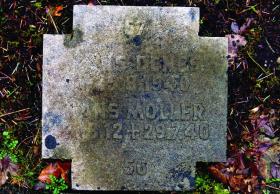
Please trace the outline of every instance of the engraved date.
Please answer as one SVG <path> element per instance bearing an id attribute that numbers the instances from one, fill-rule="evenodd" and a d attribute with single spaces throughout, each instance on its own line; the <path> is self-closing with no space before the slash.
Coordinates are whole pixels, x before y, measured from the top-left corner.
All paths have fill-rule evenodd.
<path id="1" fill-rule="evenodd" d="M 126 121 L 126 123 L 118 123 L 110 124 L 106 125 L 101 128 L 96 128 L 93 134 L 94 134 L 93 138 L 98 139 L 104 139 L 117 141 L 121 141 L 125 139 L 130 141 L 141 140 L 145 140 L 150 141 L 148 140 L 167 141 L 181 141 L 188 140 L 186 141 L 203 140 L 208 140 L 210 136 L 210 128 L 208 122 L 184 122 L 180 123 L 178 122 L 170 124 L 161 123 L 157 124 L 146 123 L 140 122 Z"/>

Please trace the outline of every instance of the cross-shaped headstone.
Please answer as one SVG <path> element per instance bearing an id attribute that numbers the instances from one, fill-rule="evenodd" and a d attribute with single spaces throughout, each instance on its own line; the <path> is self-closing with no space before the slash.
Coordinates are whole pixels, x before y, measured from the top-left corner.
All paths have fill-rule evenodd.
<path id="1" fill-rule="evenodd" d="M 227 87 L 227 38 L 199 37 L 199 8 L 183 7 L 151 7 L 93 6 L 79 5 L 74 7 L 73 33 L 69 35 L 44 35 L 43 60 L 43 111 L 42 158 L 72 159 L 72 189 L 84 190 L 186 190 L 194 188 L 195 165 L 197 161 L 212 162 L 226 160 Z"/>

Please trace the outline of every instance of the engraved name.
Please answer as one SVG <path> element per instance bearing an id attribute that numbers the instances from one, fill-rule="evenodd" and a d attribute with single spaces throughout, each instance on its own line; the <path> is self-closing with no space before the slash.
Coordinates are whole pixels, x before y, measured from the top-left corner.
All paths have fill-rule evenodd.
<path id="1" fill-rule="evenodd" d="M 183 102 L 174 103 L 168 102 L 161 102 L 157 103 L 149 102 L 138 102 L 130 103 L 128 100 L 126 106 L 122 106 L 117 103 L 112 102 L 106 103 L 104 102 L 93 105 L 92 111 L 94 118 L 99 120 L 102 119 L 119 119 L 121 116 L 123 119 L 134 120 L 164 120 L 179 121 L 177 120 L 186 121 L 205 121 L 205 107 L 201 104 L 194 104 Z"/>

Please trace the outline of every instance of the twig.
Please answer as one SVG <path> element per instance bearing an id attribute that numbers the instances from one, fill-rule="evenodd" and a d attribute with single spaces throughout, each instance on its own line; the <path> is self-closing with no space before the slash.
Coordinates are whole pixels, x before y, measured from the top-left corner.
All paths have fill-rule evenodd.
<path id="1" fill-rule="evenodd" d="M 276 128 L 278 129 L 274 130 L 274 134 L 275 133 L 278 131 L 279 131 L 280 128 Z"/>
<path id="2" fill-rule="evenodd" d="M 269 75 L 263 67 L 256 61 L 255 61 L 248 51 L 247 52 L 247 53 L 249 57 L 261 70 L 267 75 Z"/>
<path id="3" fill-rule="evenodd" d="M 16 125 L 17 125 L 17 121 L 16 123 L 13 119 L 12 122 Z"/>
<path id="4" fill-rule="evenodd" d="M 30 10 L 34 15 L 36 17 L 43 23 L 44 23 L 42 19 L 35 13 L 30 9 Z"/>
<path id="5" fill-rule="evenodd" d="M 258 81 L 262 80 L 274 74 L 272 73 L 270 74 L 256 80 Z"/>
<path id="6" fill-rule="evenodd" d="M 26 141 L 27 140 L 33 138 L 33 136 L 29 136 L 31 137 L 28 137 L 23 140 L 17 145 L 15 149 L 17 150 L 20 146 L 20 145 Z"/>
<path id="7" fill-rule="evenodd" d="M 2 49 L 5 51 L 9 50 L 4 48 L 5 47 L 0 47 Z"/>
<path id="8" fill-rule="evenodd" d="M 7 97 L 10 97 L 18 88 L 17 86 L 13 91 L 8 94 Z"/>
<path id="9" fill-rule="evenodd" d="M 0 115 L 0 118 L 10 115 L 21 112 L 25 111 L 30 109 L 31 108 L 27 108 L 23 109 L 16 111 L 8 113 L 7 113 Z"/>
<path id="10" fill-rule="evenodd" d="M 33 139 L 32 144 L 36 144 L 34 145 L 38 144 L 39 140 L 38 137 L 39 139 L 40 134 L 40 130 L 38 127 L 37 132 L 34 138 Z M 38 142 L 37 143 L 37 141 L 38 141 Z"/>
<path id="11" fill-rule="evenodd" d="M 20 64 L 21 63 L 17 63 L 16 68 L 13 70 L 12 75 L 17 71 L 18 67 Z"/>
<path id="12" fill-rule="evenodd" d="M 271 10 L 274 11 L 280 6 L 280 5 L 278 5 Z"/>
<path id="13" fill-rule="evenodd" d="M 268 46 L 273 53 L 275 53 L 274 49 L 273 49 L 267 39 L 266 37 L 265 40 Z"/>
<path id="14" fill-rule="evenodd" d="M 248 102 L 248 100 L 244 101 L 235 102 L 237 103 L 235 104 L 239 104 Z"/>
<path id="15" fill-rule="evenodd" d="M 63 25 L 71 18 L 67 18 L 62 24 Z"/>
<path id="16" fill-rule="evenodd" d="M 229 9 L 229 5 L 228 0 L 226 0 L 227 8 L 228 9 Z"/>
<path id="17" fill-rule="evenodd" d="M 53 24 L 55 28 L 57 34 L 59 34 L 58 28 L 57 27 L 53 18 L 49 12 L 50 11 L 47 12 L 50 17 Z"/>
<path id="18" fill-rule="evenodd" d="M 228 131 L 230 135 L 231 139 L 233 139 L 233 136 L 231 132 L 230 128 L 228 128 Z"/>
<path id="19" fill-rule="evenodd" d="M 280 191 L 280 188 L 275 187 L 270 185 L 266 185 L 266 187 L 272 188 L 272 189 Z"/>
<path id="20" fill-rule="evenodd" d="M 0 77 L 0 80 L 5 79 L 10 79 L 7 77 Z"/>
<path id="21" fill-rule="evenodd" d="M 269 94 L 268 96 L 264 98 L 263 102 L 265 102 L 270 96 Z"/>
<path id="22" fill-rule="evenodd" d="M 1 74 L 10 80 L 13 81 L 12 78 L 5 74 L 6 73 L 0 72 L 0 74 Z"/>

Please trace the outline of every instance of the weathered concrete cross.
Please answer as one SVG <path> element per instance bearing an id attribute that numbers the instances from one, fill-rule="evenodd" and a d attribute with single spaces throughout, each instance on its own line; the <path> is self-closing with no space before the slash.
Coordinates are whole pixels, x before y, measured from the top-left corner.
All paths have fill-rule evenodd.
<path id="1" fill-rule="evenodd" d="M 80 190 L 119 190 L 123 189 L 134 190 L 187 190 L 194 188 L 195 165 L 197 161 L 213 162 L 226 160 L 227 87 L 227 42 L 226 38 L 198 37 L 199 23 L 199 8 L 169 7 L 132 7 L 110 6 L 88 6 L 80 5 L 74 7 L 73 35 L 44 35 L 43 84 L 43 132 L 42 157 L 47 158 L 72 159 L 72 188 Z"/>

